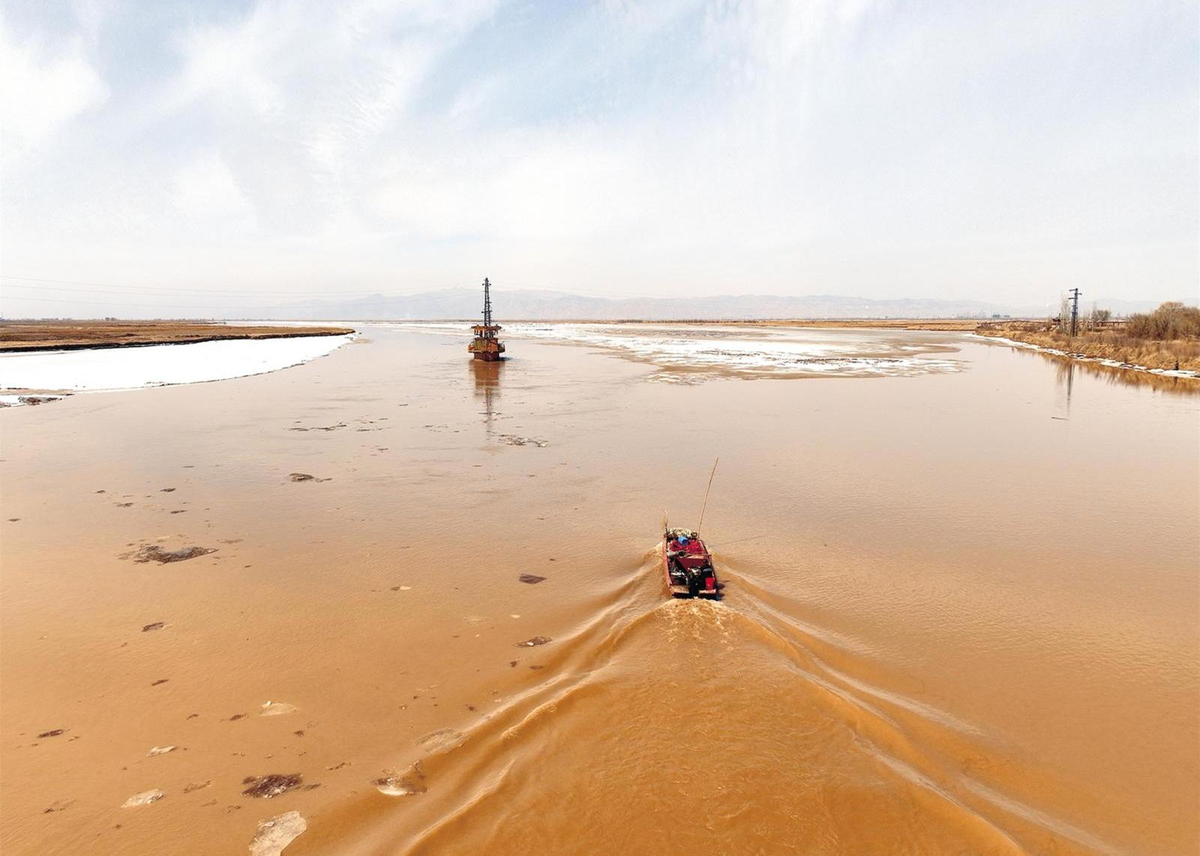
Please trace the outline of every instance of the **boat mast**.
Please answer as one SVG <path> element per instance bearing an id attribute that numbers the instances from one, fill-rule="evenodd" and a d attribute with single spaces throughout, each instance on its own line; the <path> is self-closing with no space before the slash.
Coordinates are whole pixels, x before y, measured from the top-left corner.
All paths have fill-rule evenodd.
<path id="1" fill-rule="evenodd" d="M 486 276 L 483 284 L 484 292 L 484 307 L 483 311 L 484 325 L 486 327 L 492 326 L 492 318 L 490 298 L 490 284 L 489 280 Z"/>

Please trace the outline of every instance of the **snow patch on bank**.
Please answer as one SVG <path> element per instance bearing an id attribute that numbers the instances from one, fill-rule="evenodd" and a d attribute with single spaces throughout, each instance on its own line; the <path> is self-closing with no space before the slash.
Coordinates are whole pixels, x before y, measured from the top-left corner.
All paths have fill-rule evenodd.
<path id="1" fill-rule="evenodd" d="M 0 389 L 7 391 L 28 391 L 81 392 L 127 390 L 229 379 L 267 373 L 302 364 L 330 353 L 353 339 L 354 335 L 341 335 L 249 340 L 223 340 L 195 343 L 84 350 L 0 354 Z M 29 399 L 54 398 L 23 393 L 0 396 L 0 403 L 11 406 L 30 403 Z"/>
<path id="2" fill-rule="evenodd" d="M 31 395 L 9 394 L 0 394 L 0 408 L 23 406 L 34 406 L 61 399 L 64 396 L 52 395 Z"/>

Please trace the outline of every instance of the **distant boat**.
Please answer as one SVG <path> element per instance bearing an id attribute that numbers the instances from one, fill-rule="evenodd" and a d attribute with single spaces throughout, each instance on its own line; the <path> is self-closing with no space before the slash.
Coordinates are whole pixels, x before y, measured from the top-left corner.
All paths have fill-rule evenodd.
<path id="1" fill-rule="evenodd" d="M 719 587 L 709 550 L 695 531 L 683 528 L 672 528 L 664 530 L 663 541 L 663 570 L 668 593 L 674 597 L 707 597 L 714 598 L 719 596 Z"/>
<path id="2" fill-rule="evenodd" d="M 472 327 L 474 337 L 468 348 L 474 359 L 481 361 L 497 361 L 502 359 L 501 355 L 505 352 L 505 345 L 495 336 L 501 327 L 493 323 L 490 299 L 490 282 L 486 277 L 483 283 L 484 293 L 483 323 Z"/>

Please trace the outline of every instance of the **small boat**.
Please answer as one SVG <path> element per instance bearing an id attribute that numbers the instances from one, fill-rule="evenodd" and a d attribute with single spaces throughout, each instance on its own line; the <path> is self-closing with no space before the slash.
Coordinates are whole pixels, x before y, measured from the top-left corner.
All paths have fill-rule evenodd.
<path id="1" fill-rule="evenodd" d="M 715 598 L 719 596 L 719 586 L 709 550 L 695 531 L 683 528 L 667 528 L 663 536 L 663 571 L 668 592 L 674 597 L 706 597 Z"/>

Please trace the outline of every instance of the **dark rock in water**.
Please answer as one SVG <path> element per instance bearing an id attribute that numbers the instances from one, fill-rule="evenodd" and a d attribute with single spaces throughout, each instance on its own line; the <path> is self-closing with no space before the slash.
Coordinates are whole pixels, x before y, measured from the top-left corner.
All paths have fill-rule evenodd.
<path id="1" fill-rule="evenodd" d="M 302 482 L 316 480 L 313 475 L 305 473 L 298 473 L 294 472 L 294 473 L 289 474 L 289 479 L 293 482 Z"/>
<path id="2" fill-rule="evenodd" d="M 167 492 L 165 493 L 173 492 L 177 489 L 173 487 L 168 487 L 166 488 L 160 489 L 160 492 Z"/>
<path id="3" fill-rule="evenodd" d="M 546 644 L 552 641 L 551 637 L 541 636 L 535 636 L 533 638 L 517 643 L 517 647 L 532 647 Z"/>
<path id="4" fill-rule="evenodd" d="M 157 686 L 165 683 L 169 681 L 169 679 L 159 679 L 153 682 L 152 682 L 151 686 Z"/>
<path id="5" fill-rule="evenodd" d="M 188 783 L 183 789 L 183 793 L 189 793 L 209 787 L 213 783 L 209 780 L 202 783 Z"/>
<path id="6" fill-rule="evenodd" d="M 249 786 L 242 793 L 247 796 L 268 799 L 282 794 L 299 786 L 302 782 L 301 774 L 271 774 L 266 776 L 256 777 L 247 777 L 242 783 Z"/>
<path id="7" fill-rule="evenodd" d="M 536 584 L 545 580 L 545 577 L 527 573 L 519 575 L 519 581 L 528 584 Z"/>
<path id="8" fill-rule="evenodd" d="M 200 556 L 216 552 L 216 548 L 207 548 L 196 546 L 186 547 L 171 551 L 163 550 L 159 545 L 143 545 L 134 556 L 134 561 L 140 563 L 147 563 L 151 561 L 155 561 L 161 564 L 185 561 Z"/>
<path id="9" fill-rule="evenodd" d="M 65 733 L 65 729 L 53 729 L 39 734 L 37 735 L 38 739 L 42 739 L 59 736 Z"/>
<path id="10" fill-rule="evenodd" d="M 165 626 L 165 622 L 159 621 L 143 626 L 142 632 L 147 632 L 156 630 L 161 629 Z"/>

